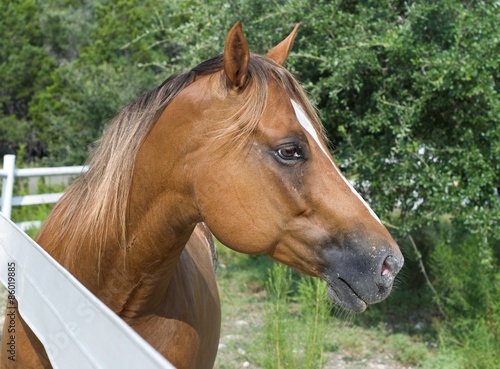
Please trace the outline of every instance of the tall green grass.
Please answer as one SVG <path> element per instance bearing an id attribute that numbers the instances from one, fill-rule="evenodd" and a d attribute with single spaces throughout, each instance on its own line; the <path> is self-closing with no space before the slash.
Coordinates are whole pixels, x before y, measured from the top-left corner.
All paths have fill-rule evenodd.
<path id="1" fill-rule="evenodd" d="M 275 264 L 270 271 L 266 286 L 268 294 L 268 306 L 264 318 L 264 355 L 262 362 L 264 368 L 275 369 L 295 368 L 314 369 L 322 368 L 324 364 L 325 333 L 330 317 L 330 307 L 324 282 L 316 278 L 306 277 L 296 277 L 292 274 L 291 269 L 281 264 Z"/>
<path id="2" fill-rule="evenodd" d="M 264 358 L 264 367 L 271 369 L 293 368 L 298 366 L 294 358 L 293 347 L 294 324 L 289 310 L 291 301 L 292 285 L 292 278 L 291 271 L 285 266 L 276 263 L 271 270 L 266 285 L 266 289 L 270 297 L 268 307 L 264 319 L 266 349 L 264 351 L 266 354 Z"/>
<path id="3" fill-rule="evenodd" d="M 308 277 L 302 276 L 298 283 L 298 293 L 297 298 L 300 308 L 300 317 L 305 325 L 304 336 L 304 353 L 302 357 L 302 368 L 321 368 L 325 365 L 324 358 L 325 336 L 330 318 L 331 303 L 327 295 L 327 290 L 325 282 L 317 278 Z"/>

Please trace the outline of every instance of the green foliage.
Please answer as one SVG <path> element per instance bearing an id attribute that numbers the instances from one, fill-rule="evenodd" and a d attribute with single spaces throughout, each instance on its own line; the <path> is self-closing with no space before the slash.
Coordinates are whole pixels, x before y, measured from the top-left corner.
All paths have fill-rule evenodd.
<path id="1" fill-rule="evenodd" d="M 115 66 L 105 63 L 96 66 L 92 64 L 81 66 L 75 62 L 55 71 L 52 75 L 53 84 L 44 91 L 35 96 L 30 107 L 30 114 L 35 120 L 39 133 L 40 138 L 47 144 L 49 155 L 48 164 L 71 165 L 84 163 L 92 143 L 96 141 L 101 135 L 106 122 L 114 116 L 120 107 L 130 100 L 140 88 L 145 89 L 144 85 L 151 84 L 152 78 L 143 71 L 129 68 L 118 71 Z"/>
<path id="2" fill-rule="evenodd" d="M 32 124 L 28 116 L 28 106 L 31 99 L 37 90 L 43 89 L 47 82 L 47 76 L 54 67 L 54 60 L 48 55 L 43 43 L 43 34 L 39 24 L 39 18 L 35 0 L 22 0 L 16 1 L 0 0 L 0 12 L 2 16 L 0 23 L 0 71 L 1 78 L 0 89 L 0 155 L 15 153 L 21 143 L 25 143 L 27 147 L 27 153 L 31 156 L 44 154 L 44 145 L 38 139 L 32 130 Z"/>
<path id="3" fill-rule="evenodd" d="M 388 342 L 393 348 L 395 353 L 395 357 L 398 361 L 407 365 L 414 366 L 418 366 L 426 360 L 428 360 L 429 355 L 429 351 L 425 344 L 417 342 L 413 342 L 407 338 L 408 336 L 398 333 L 387 336 Z"/>
<path id="4" fill-rule="evenodd" d="M 62 61 L 61 66 L 50 75 L 51 84 L 41 91 L 32 99 L 29 112 L 39 133 L 40 139 L 46 143 L 49 157 L 46 161 L 50 164 L 80 164 L 84 162 L 90 147 L 100 136 L 105 125 L 121 107 L 142 91 L 152 88 L 157 81 L 157 76 L 151 68 L 137 68 L 137 62 L 150 62 L 154 49 L 134 43 L 134 47 L 126 48 L 126 44 L 154 19 L 155 14 L 151 1 L 146 3 L 134 1 L 118 1 L 111 4 L 103 2 L 95 2 L 77 9 L 73 4 L 67 4 L 56 14 L 52 14 L 46 18 L 56 17 L 64 27 L 78 14 L 93 14 L 92 25 L 81 24 L 66 37 L 74 41 L 79 50 L 63 50 L 59 44 L 60 40 L 55 40 L 53 49 L 62 50 L 61 57 L 78 53 L 78 59 Z M 81 37 L 84 31 L 88 32 L 84 41 Z"/>
<path id="5" fill-rule="evenodd" d="M 444 214 L 453 214 L 459 223 L 468 222 L 473 226 L 487 224 L 488 232 L 494 233 L 498 226 L 500 204 L 496 189 L 499 179 L 500 114 L 498 100 L 498 33 L 499 12 L 487 2 L 476 2 L 466 5 L 459 1 L 406 3 L 402 6 L 390 1 L 374 2 L 357 2 L 319 3 L 314 13 L 305 13 L 303 36 L 298 40 L 298 56 L 291 59 L 294 68 L 306 85 L 310 86 L 334 143 L 337 159 L 350 178 L 357 178 L 360 189 L 365 182 L 371 183 L 365 194 L 379 213 L 389 215 L 396 207 L 400 213 L 399 225 L 407 231 L 437 221 Z"/>
<path id="6" fill-rule="evenodd" d="M 44 46 L 48 50 L 50 55 L 55 59 L 58 66 L 62 66 L 79 58 L 80 54 L 80 49 L 89 42 L 89 36 L 92 32 L 95 25 L 94 10 L 96 5 L 96 1 L 85 1 L 85 2 L 70 0 L 36 0 L 38 11 L 41 30 L 44 36 Z"/>
<path id="7" fill-rule="evenodd" d="M 324 353 L 325 345 L 325 337 L 329 322 L 331 322 L 330 317 L 331 304 L 328 298 L 326 283 L 317 278 L 302 276 L 298 282 L 298 294 L 296 299 L 300 307 L 299 315 L 301 320 L 305 323 L 305 328 L 302 332 L 301 339 L 304 345 L 303 350 L 304 353 L 301 362 L 300 368 L 322 368 L 325 363 Z"/>
<path id="8" fill-rule="evenodd" d="M 438 323 L 438 331 L 443 346 L 449 351 L 457 351 L 456 356 L 460 356 L 464 367 L 471 368 L 488 368 L 493 367 L 500 361 L 500 353 L 498 349 L 500 345 L 500 272 L 498 258 L 500 250 L 500 242 L 495 244 L 494 254 L 485 241 L 485 234 L 473 234 L 464 231 L 458 232 L 445 229 L 442 238 L 432 254 L 432 270 L 436 286 L 441 294 L 441 299 L 448 318 Z"/>

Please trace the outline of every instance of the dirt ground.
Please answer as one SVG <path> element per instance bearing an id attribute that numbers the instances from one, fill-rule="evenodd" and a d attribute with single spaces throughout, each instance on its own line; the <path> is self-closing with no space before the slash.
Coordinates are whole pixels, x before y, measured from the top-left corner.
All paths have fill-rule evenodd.
<path id="1" fill-rule="evenodd" d="M 237 312 L 223 314 L 223 320 L 218 354 L 214 369 L 237 369 L 241 368 L 258 369 L 267 369 L 258 366 L 253 359 L 256 355 L 249 351 L 257 349 L 251 342 L 255 337 L 257 332 L 263 328 L 263 324 L 262 317 L 263 311 L 255 305 L 251 306 L 247 306 Z M 325 364 L 323 369 L 413 369 L 413 367 L 403 365 L 395 359 L 390 351 L 374 351 L 358 353 L 354 355 L 350 352 L 340 350 L 336 352 L 326 352 L 324 360 Z"/>

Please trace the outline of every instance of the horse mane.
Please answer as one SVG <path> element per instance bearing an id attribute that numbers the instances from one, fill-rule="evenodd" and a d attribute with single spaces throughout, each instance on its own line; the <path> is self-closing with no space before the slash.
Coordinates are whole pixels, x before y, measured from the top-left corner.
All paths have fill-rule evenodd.
<path id="1" fill-rule="evenodd" d="M 159 86 L 135 99 L 119 112 L 109 125 L 98 142 L 88 161 L 88 171 L 80 176 L 68 189 L 54 208 L 37 239 L 43 234 L 43 230 L 55 219 L 58 223 L 50 228 L 50 234 L 44 235 L 52 248 L 66 250 L 71 247 L 78 247 L 83 243 L 78 239 L 84 235 L 90 238 L 90 244 L 97 246 L 97 255 L 101 255 L 102 248 L 110 238 L 119 243 L 124 251 L 127 245 L 126 230 L 127 212 L 136 156 L 145 138 L 165 108 L 183 89 L 195 81 L 197 77 L 212 74 L 223 70 L 223 56 L 219 55 L 203 62 L 188 72 L 170 77 Z M 254 131 L 265 109 L 268 95 L 268 85 L 271 80 L 283 87 L 290 97 L 301 104 L 320 133 L 324 136 L 324 131 L 317 114 L 298 82 L 285 68 L 264 56 L 252 54 L 249 62 L 248 75 L 248 83 L 243 93 L 249 94 L 244 102 L 228 120 L 232 122 L 225 130 L 216 133 L 216 139 L 226 139 L 234 143 L 241 142 L 243 137 Z M 227 93 L 225 74 L 221 72 L 221 93 Z M 75 253 L 61 252 L 63 259 L 68 255 Z M 66 262 L 77 262 L 67 259 Z M 59 261 L 64 264 L 64 260 Z"/>

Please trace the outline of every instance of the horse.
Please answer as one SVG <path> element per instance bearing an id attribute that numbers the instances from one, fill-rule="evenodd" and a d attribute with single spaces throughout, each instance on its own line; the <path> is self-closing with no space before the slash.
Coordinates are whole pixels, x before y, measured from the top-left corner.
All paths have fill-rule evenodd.
<path id="1" fill-rule="evenodd" d="M 250 53 L 240 22 L 227 33 L 223 54 L 205 61 L 186 73 L 171 77 L 162 84 L 134 100 L 117 115 L 105 131 L 89 162 L 89 169 L 74 182 L 55 206 L 36 238 L 38 243 L 177 368 L 212 368 L 217 354 L 221 320 L 220 304 L 214 268 L 214 236 L 227 247 L 245 254 L 264 254 L 301 272 L 327 281 L 329 299 L 345 309 L 360 312 L 389 296 L 395 277 L 403 265 L 403 257 L 396 243 L 380 220 L 341 173 L 328 149 L 326 137 L 316 111 L 298 82 L 284 66 L 297 32 L 298 26 L 282 41 L 265 55 Z M 15 363 L 3 358 L 2 368 L 51 368 L 45 348 L 21 318 L 16 324 L 18 357 Z"/>

